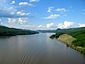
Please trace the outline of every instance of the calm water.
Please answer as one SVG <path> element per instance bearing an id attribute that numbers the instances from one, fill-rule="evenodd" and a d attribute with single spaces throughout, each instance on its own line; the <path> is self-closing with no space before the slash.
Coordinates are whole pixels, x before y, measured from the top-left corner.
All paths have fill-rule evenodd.
<path id="1" fill-rule="evenodd" d="M 0 64 L 85 64 L 85 56 L 84 56 L 76 51 L 68 47 L 67 47 L 62 43 L 54 39 L 55 40 L 53 40 L 48 37 L 52 34 L 47 33 L 46 35 L 46 33 L 44 34 L 28 35 L 17 36 L 9 37 L 0 37 Z"/>

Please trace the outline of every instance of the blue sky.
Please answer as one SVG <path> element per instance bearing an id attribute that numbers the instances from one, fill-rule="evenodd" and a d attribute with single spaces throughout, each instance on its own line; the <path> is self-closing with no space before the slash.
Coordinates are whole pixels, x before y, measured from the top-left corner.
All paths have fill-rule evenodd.
<path id="1" fill-rule="evenodd" d="M 35 30 L 42 29 L 50 29 L 65 28 L 81 27 L 85 27 L 85 0 L 0 0 L 0 24 L 3 25 L 10 27 L 25 29 L 31 29 Z"/>

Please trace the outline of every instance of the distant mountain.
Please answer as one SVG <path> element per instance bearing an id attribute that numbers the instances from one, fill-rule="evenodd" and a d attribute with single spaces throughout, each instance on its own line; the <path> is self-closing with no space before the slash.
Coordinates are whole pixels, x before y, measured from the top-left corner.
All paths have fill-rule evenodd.
<path id="1" fill-rule="evenodd" d="M 22 35 L 27 35 L 39 33 L 37 31 L 27 30 L 21 29 L 11 28 L 4 26 L 0 26 L 0 36 L 9 36 Z"/>
<path id="2" fill-rule="evenodd" d="M 56 30 L 37 30 L 38 32 L 45 33 L 56 33 Z"/>

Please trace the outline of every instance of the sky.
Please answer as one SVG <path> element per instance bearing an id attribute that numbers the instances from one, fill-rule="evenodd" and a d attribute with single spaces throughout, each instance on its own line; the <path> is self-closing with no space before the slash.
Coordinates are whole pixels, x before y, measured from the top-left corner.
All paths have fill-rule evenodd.
<path id="1" fill-rule="evenodd" d="M 59 28 L 63 29 L 66 28 L 84 27 L 85 27 L 85 0 L 0 0 L 0 25 L 9 26 L 7 27 L 16 28 L 24 29 L 37 30 L 49 30 L 47 29 L 51 30 Z"/>

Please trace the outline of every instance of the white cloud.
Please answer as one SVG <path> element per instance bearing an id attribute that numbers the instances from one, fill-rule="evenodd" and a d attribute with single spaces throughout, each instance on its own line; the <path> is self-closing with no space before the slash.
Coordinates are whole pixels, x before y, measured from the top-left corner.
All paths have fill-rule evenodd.
<path id="1" fill-rule="evenodd" d="M 32 13 L 25 13 L 25 11 L 23 10 L 20 11 L 17 11 L 16 13 L 17 15 L 26 16 Z"/>
<path id="2" fill-rule="evenodd" d="M 29 2 L 39 2 L 41 0 L 29 0 Z"/>
<path id="3" fill-rule="evenodd" d="M 61 28 L 62 29 L 67 28 L 71 28 L 75 26 L 75 23 L 73 22 L 67 21 L 62 22 L 64 23 L 59 23 L 57 26 L 57 28 Z"/>
<path id="4" fill-rule="evenodd" d="M 0 8 L 0 12 L 3 13 L 12 14 L 16 12 L 17 11 L 15 7 L 9 6 L 11 7 L 6 7 Z"/>
<path id="5" fill-rule="evenodd" d="M 60 23 L 56 24 L 52 22 L 50 23 L 48 23 L 44 25 L 31 25 L 27 24 L 27 20 L 25 19 L 20 18 L 16 19 L 10 19 L 10 17 L 8 22 L 10 23 L 9 26 L 13 26 L 14 25 L 15 27 L 16 24 L 20 24 L 19 27 L 20 28 L 25 29 L 38 30 L 53 30 L 54 28 L 54 30 L 58 28 L 63 29 L 71 28 L 78 27 L 85 27 L 85 24 L 81 24 L 69 21 L 65 21 L 62 23 Z"/>
<path id="6" fill-rule="evenodd" d="M 79 24 L 79 27 L 85 27 L 85 24 Z"/>
<path id="7" fill-rule="evenodd" d="M 47 12 L 50 13 L 53 11 L 54 7 L 49 7 Z"/>
<path id="8" fill-rule="evenodd" d="M 53 29 L 57 29 L 57 26 L 52 22 L 50 23 L 49 23 L 45 25 L 39 25 L 38 27 L 38 31 L 39 29 L 44 30 L 42 29 L 46 30 Z"/>
<path id="9" fill-rule="evenodd" d="M 47 17 L 44 18 L 46 19 L 55 19 L 61 16 L 59 15 L 61 14 L 53 14 Z"/>
<path id="10" fill-rule="evenodd" d="M 61 12 L 66 12 L 66 9 L 64 8 L 57 8 L 56 11 Z"/>
<path id="11" fill-rule="evenodd" d="M 0 25 L 4 24 L 2 23 L 4 22 L 0 22 Z"/>
<path id="12" fill-rule="evenodd" d="M 46 25 L 47 28 L 51 28 L 54 24 L 55 23 L 50 23 Z"/>
<path id="13" fill-rule="evenodd" d="M 44 26 L 40 25 L 38 27 L 40 28 Z"/>
<path id="14" fill-rule="evenodd" d="M 19 24 L 23 24 L 27 23 L 28 19 L 27 21 L 27 18 L 19 18 L 18 21 Z"/>
<path id="15" fill-rule="evenodd" d="M 54 28 L 54 30 L 58 28 L 63 29 L 71 28 L 78 27 L 85 27 L 85 24 L 81 24 L 69 21 L 63 21 L 65 22 L 56 24 L 52 22 L 50 23 L 48 23 L 44 25 L 23 25 L 22 28 L 25 29 L 40 30 L 53 30 Z"/>
<path id="16" fill-rule="evenodd" d="M 50 23 L 43 25 L 21 25 L 21 28 L 25 29 L 38 30 L 43 30 L 56 29 L 57 27 L 58 26 L 54 27 L 54 23 L 50 22 L 52 23 Z"/>
<path id="17" fill-rule="evenodd" d="M 15 0 L 11 0 L 9 1 L 10 3 L 8 4 L 8 1 L 7 0 L 0 0 L 0 17 L 7 17 L 7 18 L 13 18 L 14 17 L 15 18 L 16 17 L 20 18 L 20 17 L 28 17 L 29 14 L 31 13 L 27 12 L 26 13 L 24 12 L 21 13 L 18 10 L 20 10 L 21 8 L 20 8 L 21 6 L 12 5 L 12 6 L 10 4 L 14 4 L 16 3 Z M 28 2 L 20 2 L 19 5 L 28 5 L 28 6 L 32 6 L 32 4 Z M 5 2 L 6 1 L 6 3 L 3 4 L 3 2 Z M 19 13 L 17 14 L 17 12 Z M 10 1 L 11 1 L 11 2 Z"/>
<path id="18" fill-rule="evenodd" d="M 23 11 L 19 11 L 18 10 L 17 15 L 22 15 L 22 16 L 26 14 L 21 12 Z"/>
<path id="19" fill-rule="evenodd" d="M 10 27 L 14 25 L 20 24 L 21 25 L 26 24 L 28 22 L 28 18 L 8 18 L 8 24 Z"/>
<path id="20" fill-rule="evenodd" d="M 1 17 L 13 18 L 14 16 L 14 18 L 17 17 L 29 17 L 27 16 L 31 13 L 27 12 L 26 13 L 23 11 L 19 11 L 15 8 L 17 7 L 11 7 L 13 6 L 9 7 L 5 7 L 1 9 L 0 7 L 0 17 Z"/>
<path id="21" fill-rule="evenodd" d="M 52 13 L 57 12 L 66 12 L 68 10 L 64 8 L 60 8 L 48 7 L 47 13 L 48 12 L 49 13 L 54 12 Z"/>
<path id="22" fill-rule="evenodd" d="M 0 23 L 2 21 L 0 18 Z"/>
<path id="23" fill-rule="evenodd" d="M 26 2 L 20 2 L 19 5 L 22 6 L 31 6 L 29 7 L 33 6 L 33 4 Z"/>
<path id="24" fill-rule="evenodd" d="M 8 7 L 10 8 L 4 7 L 6 8 L 0 9 L 0 14 L 2 15 L 0 15 L 2 18 L 4 14 L 4 17 L 10 17 L 8 18 L 17 17 L 29 17 L 27 16 L 31 14 L 31 13 L 25 10 L 21 10 L 19 11 L 14 7 Z"/>
<path id="25" fill-rule="evenodd" d="M 21 25 L 21 28 L 24 29 L 36 30 L 38 29 L 38 26 L 34 25 Z"/>
<path id="26" fill-rule="evenodd" d="M 8 18 L 8 24 L 13 25 L 15 25 L 17 20 L 16 19 Z"/>
<path id="27" fill-rule="evenodd" d="M 0 21 L 0 25 L 4 24 L 3 23 L 1 18 Z"/>
<path id="28" fill-rule="evenodd" d="M 15 4 L 17 2 L 13 1 L 9 4 Z"/>
<path id="29" fill-rule="evenodd" d="M 8 7 L 10 8 L 6 8 L 8 9 L 6 10 L 5 11 L 13 15 L 14 14 L 17 12 L 16 8 L 12 7 Z"/>

